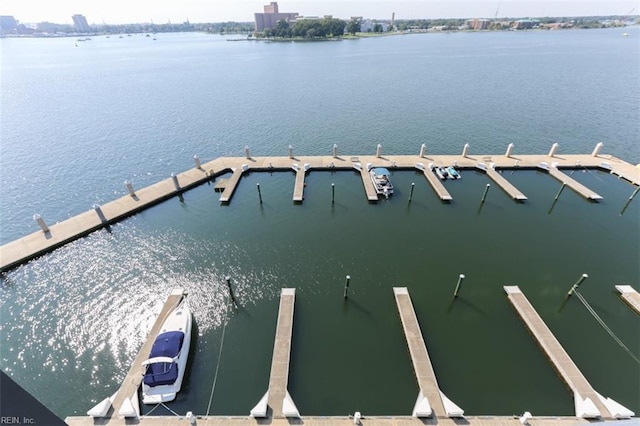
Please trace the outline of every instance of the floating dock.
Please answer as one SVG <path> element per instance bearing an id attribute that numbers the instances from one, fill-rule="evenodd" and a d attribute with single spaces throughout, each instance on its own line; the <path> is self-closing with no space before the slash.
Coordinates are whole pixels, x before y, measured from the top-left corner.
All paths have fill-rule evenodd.
<path id="1" fill-rule="evenodd" d="M 302 202 L 304 197 L 305 178 L 308 164 L 304 167 L 300 167 L 294 163 L 293 168 L 296 173 L 296 176 L 293 197 L 293 202 Z"/>
<path id="2" fill-rule="evenodd" d="M 268 389 L 266 393 L 250 413 L 252 417 L 257 418 L 271 417 L 275 418 L 290 417 L 299 418 L 300 415 L 287 389 L 292 335 L 295 298 L 295 288 L 282 288 L 281 292 L 272 363 Z M 271 415 L 268 414 L 271 409 Z"/>
<path id="3" fill-rule="evenodd" d="M 462 409 L 449 400 L 439 388 L 436 378 L 418 322 L 409 293 L 406 287 L 394 287 L 393 291 L 403 327 L 419 388 L 419 394 L 412 415 L 416 417 L 429 417 L 433 415 L 437 417 L 462 417 L 464 413 Z"/>
<path id="4" fill-rule="evenodd" d="M 260 171 L 291 170 L 293 160 L 289 157 L 247 157 L 221 157 L 201 165 L 198 160 L 195 167 L 152 185 L 135 191 L 130 186 L 128 194 L 101 206 L 96 205 L 90 210 L 50 226 L 45 225 L 44 218 L 39 218 L 41 230 L 1 246 L 0 251 L 0 272 L 4 272 L 97 230 L 107 227 L 141 211 L 224 174 L 232 172 L 231 177 L 215 184 L 215 190 L 222 190 L 220 202 L 229 203 L 242 176 L 245 172 Z M 598 169 L 607 171 L 635 185 L 640 187 L 640 168 L 609 155 L 570 155 L 556 156 L 554 151 L 553 155 L 544 155 L 494 156 L 446 155 L 427 157 L 423 155 L 371 156 L 351 157 L 351 162 L 344 158 L 336 156 L 301 156 L 295 159 L 306 169 L 333 171 L 340 170 L 351 170 L 358 163 L 368 201 L 375 202 L 378 198 L 368 173 L 361 165 L 369 163 L 386 167 L 392 170 L 407 170 L 420 169 L 440 199 L 444 201 L 451 201 L 452 197 L 433 173 L 423 164 L 454 164 L 461 169 L 474 169 L 481 163 L 492 163 L 496 169 L 535 169 L 547 161 L 553 161 L 553 166 L 544 169 L 588 199 L 599 200 L 600 196 L 561 172 L 556 168 Z M 300 197 L 300 190 L 305 186 L 303 181 L 294 188 L 294 200 Z M 303 178 L 296 174 L 296 181 Z"/>
<path id="5" fill-rule="evenodd" d="M 640 316 L 640 294 L 634 288 L 629 285 L 616 285 L 615 287 L 621 295 L 621 298 Z"/>
<path id="6" fill-rule="evenodd" d="M 504 191 L 513 199 L 517 201 L 523 201 L 527 200 L 527 197 L 495 170 L 495 164 L 491 163 L 488 167 L 478 167 L 487 174 L 487 176 L 497 184 Z"/>
<path id="7" fill-rule="evenodd" d="M 552 363 L 554 367 L 573 393 L 576 417 L 586 418 L 623 419 L 631 417 L 635 414 L 610 398 L 605 398 L 595 391 L 547 326 L 525 296 L 517 286 L 503 286 L 508 298 L 540 346 Z"/>

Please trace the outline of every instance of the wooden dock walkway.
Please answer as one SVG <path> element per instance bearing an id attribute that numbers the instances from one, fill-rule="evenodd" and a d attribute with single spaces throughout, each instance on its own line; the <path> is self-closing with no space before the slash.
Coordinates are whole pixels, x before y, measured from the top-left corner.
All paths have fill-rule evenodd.
<path id="1" fill-rule="evenodd" d="M 640 294 L 632 286 L 628 285 L 616 285 L 615 287 L 621 295 L 621 298 L 640 316 Z"/>
<path id="2" fill-rule="evenodd" d="M 105 204 L 49 226 L 49 232 L 37 231 L 16 240 L 0 246 L 0 272 L 4 272 L 97 230 L 104 228 L 203 183 L 208 182 L 218 176 L 233 171 L 232 176 L 223 183 L 215 183 L 218 190 L 225 187 L 219 199 L 223 203 L 229 203 L 243 172 L 260 171 L 289 170 L 292 166 L 290 157 L 221 157 L 175 175 L 175 180 L 169 178 L 121 197 Z M 352 157 L 351 164 L 344 157 L 322 156 L 303 156 L 295 160 L 316 170 L 350 170 L 356 162 L 377 164 L 388 167 L 392 170 L 421 168 L 425 176 L 441 200 L 449 201 L 453 199 L 433 173 L 421 164 L 426 161 L 436 164 L 455 164 L 462 169 L 475 168 L 480 162 L 493 163 L 500 169 L 538 168 L 542 162 L 553 161 L 555 168 L 597 168 L 609 171 L 617 177 L 640 187 L 640 168 L 609 155 L 574 155 L 550 156 L 546 155 L 492 156 L 479 156 L 443 155 L 436 156 L 402 155 L 381 157 L 371 156 Z M 596 199 L 602 198 L 559 171 L 552 169 L 551 174 L 574 188 L 580 188 L 587 198 Z M 378 199 L 366 169 L 361 171 L 367 199 L 374 202 Z M 43 218 L 55 222 L 57 218 Z"/>
<path id="3" fill-rule="evenodd" d="M 295 298 L 295 288 L 282 288 L 281 293 L 277 324 L 268 390 L 261 400 L 251 411 L 252 417 L 269 417 L 267 408 L 271 408 L 271 418 L 294 417 L 301 417 L 287 389 L 292 335 Z"/>
<path id="4" fill-rule="evenodd" d="M 448 202 L 454 200 L 450 194 L 446 189 L 437 176 L 436 176 L 429 166 L 425 168 L 419 168 L 423 173 L 428 182 L 441 200 Z"/>
<path id="5" fill-rule="evenodd" d="M 185 296 L 183 289 L 179 288 L 173 290 L 168 297 L 163 306 L 145 341 L 140 349 L 118 391 L 112 403 L 113 410 L 113 414 L 122 415 L 121 409 L 125 406 L 125 410 L 130 409 L 132 405 L 137 407 L 138 401 L 138 390 L 142 382 L 144 370 L 142 364 L 148 357 L 156 337 L 157 337 L 166 318 L 179 304 Z"/>
<path id="6" fill-rule="evenodd" d="M 219 199 L 220 202 L 225 203 L 229 202 L 237 186 L 244 171 L 242 167 L 236 167 L 232 175 L 225 183 L 224 191 L 222 193 Z"/>
<path id="7" fill-rule="evenodd" d="M 374 201 L 378 201 L 378 195 L 376 191 L 372 180 L 369 172 L 366 167 L 367 166 L 362 165 L 359 169 L 368 201 L 372 202 Z"/>
<path id="8" fill-rule="evenodd" d="M 296 172 L 296 176 L 293 197 L 293 202 L 302 202 L 304 197 L 304 191 L 306 171 L 304 167 L 299 167 L 295 169 Z"/>
<path id="9" fill-rule="evenodd" d="M 394 287 L 393 291 L 403 327 L 419 388 L 419 395 L 413 411 L 413 417 L 429 417 L 433 414 L 437 417 L 463 417 L 463 411 L 449 400 L 440 390 L 427 350 L 424 340 L 413 306 L 410 296 L 406 287 Z"/>
<path id="10" fill-rule="evenodd" d="M 521 291 L 518 286 L 503 286 L 508 298 L 526 325 L 561 377 L 573 392 L 576 417 L 589 418 L 596 418 L 601 417 L 605 419 L 620 418 L 629 418 L 635 414 L 609 398 L 604 398 L 595 391 L 539 315 Z"/>
<path id="11" fill-rule="evenodd" d="M 548 168 L 548 173 L 559 181 L 565 184 L 577 193 L 587 199 L 595 201 L 601 200 L 602 198 L 600 195 L 592 191 L 588 188 L 575 180 L 569 176 L 559 170 L 556 167 L 552 166 Z"/>
<path id="12" fill-rule="evenodd" d="M 490 166 L 482 169 L 487 175 L 491 179 L 501 188 L 513 199 L 517 201 L 523 201 L 527 200 L 527 197 L 508 181 L 490 165 Z"/>

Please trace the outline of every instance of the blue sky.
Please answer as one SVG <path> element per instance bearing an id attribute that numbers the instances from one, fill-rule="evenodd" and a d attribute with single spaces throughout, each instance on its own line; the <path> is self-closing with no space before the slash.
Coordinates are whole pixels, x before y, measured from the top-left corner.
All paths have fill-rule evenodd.
<path id="1" fill-rule="evenodd" d="M 394 11 L 397 19 L 426 18 L 455 18 L 476 17 L 493 18 L 497 13 L 498 17 L 582 16 L 595 15 L 617 15 L 640 14 L 640 0 L 429 0 L 395 1 L 345 0 L 295 0 L 278 2 L 281 12 L 297 12 L 305 16 L 321 15 L 332 15 L 339 18 L 348 18 L 353 15 L 368 18 L 389 19 Z M 0 5 L 0 15 L 12 15 L 23 23 L 47 21 L 58 23 L 71 23 L 71 15 L 78 13 L 86 16 L 90 24 L 108 23 L 114 24 L 152 21 L 156 23 L 182 22 L 188 19 L 193 22 L 252 21 L 254 12 L 259 12 L 268 1 L 237 0 L 30 0 L 1 0 Z"/>

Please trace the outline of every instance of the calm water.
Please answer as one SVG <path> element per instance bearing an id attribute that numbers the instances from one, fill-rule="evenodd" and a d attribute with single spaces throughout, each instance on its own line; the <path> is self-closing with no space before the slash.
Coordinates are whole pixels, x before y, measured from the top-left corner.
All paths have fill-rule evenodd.
<path id="1" fill-rule="evenodd" d="M 601 172 L 577 171 L 573 176 L 606 198 L 599 204 L 588 203 L 567 188 L 551 211 L 551 202 L 560 185 L 549 176 L 529 170 L 504 175 L 530 198 L 526 204 L 515 203 L 493 186 L 483 207 L 479 204 L 487 177 L 469 170 L 460 181 L 445 183 L 456 201 L 442 205 L 419 173 L 397 170 L 392 177 L 398 191 L 391 200 L 368 205 L 356 173 L 309 173 L 303 205 L 292 205 L 293 173 L 252 173 L 243 179 L 230 205 L 221 207 L 211 185 L 205 185 L 79 241 L 5 275 L 2 284 L 0 367 L 62 417 L 81 413 L 117 389 L 171 287 L 188 289 L 198 329 L 184 391 L 170 407 L 179 413 L 246 414 L 267 389 L 280 287 L 297 287 L 297 297 L 289 390 L 303 415 L 409 414 L 418 392 L 391 287 L 408 286 L 441 387 L 467 414 L 573 414 L 573 400 L 507 301 L 501 286 L 518 284 L 597 390 L 640 413 L 640 366 L 606 334 L 577 299 L 562 305 L 567 290 L 585 271 L 590 277 L 582 287 L 585 298 L 637 357 L 640 353 L 640 320 L 612 291 L 616 283 L 639 284 L 640 206 L 635 200 L 621 216 L 620 212 L 633 187 Z M 563 153 L 588 153 L 599 140 L 605 143 L 605 152 L 640 163 L 638 28 L 624 38 L 618 30 L 424 35 L 323 43 L 231 43 L 220 37 L 193 34 L 159 35 L 157 42 L 140 36 L 122 39 L 96 37 L 75 47 L 73 39 L 0 40 L 2 71 L 0 239 L 5 243 L 37 229 L 31 217 L 37 211 L 51 224 L 123 195 L 125 178 L 139 188 L 192 166 L 194 153 L 206 160 L 223 155 L 241 155 L 246 144 L 254 155 L 286 155 L 290 143 L 298 154 L 328 154 L 335 142 L 343 154 L 373 152 L 379 142 L 386 153 L 418 152 L 421 142 L 435 155 L 460 151 L 465 142 L 477 153 L 501 153 L 511 141 L 520 153 L 543 153 L 556 141 Z M 229 309 L 224 277 L 230 275 L 242 309 Z M 459 273 L 467 274 L 460 297 L 452 304 L 451 296 Z M 345 275 L 351 274 L 351 296 L 345 304 L 342 294 Z M 336 183 L 336 204 L 330 205 L 330 183 Z M 260 182 L 265 203 L 259 205 L 255 185 Z M 417 183 L 412 203 L 407 202 L 411 182 Z M 218 363 L 220 368 L 212 398 L 212 386 Z"/>

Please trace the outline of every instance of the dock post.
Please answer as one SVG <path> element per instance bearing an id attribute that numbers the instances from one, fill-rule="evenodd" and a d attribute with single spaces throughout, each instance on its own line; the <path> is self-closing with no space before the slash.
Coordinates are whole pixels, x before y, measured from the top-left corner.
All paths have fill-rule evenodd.
<path id="1" fill-rule="evenodd" d="M 469 148 L 469 144 L 467 143 L 466 143 L 463 148 L 462 155 L 463 157 L 467 157 Z"/>
<path id="2" fill-rule="evenodd" d="M 331 201 L 333 205 L 335 198 L 335 185 L 333 182 L 331 185 Z"/>
<path id="3" fill-rule="evenodd" d="M 588 274 L 584 273 L 579 279 L 571 288 L 567 294 L 567 296 L 571 296 L 572 295 L 574 291 L 576 291 L 581 283 L 587 278 L 588 278 Z"/>
<path id="4" fill-rule="evenodd" d="M 553 143 L 553 144 L 548 154 L 549 157 L 553 157 L 554 156 L 559 145 L 558 143 Z"/>
<path id="5" fill-rule="evenodd" d="M 623 215 L 629 205 L 635 196 L 640 190 L 640 186 L 638 186 L 633 192 L 625 204 L 621 212 L 620 211 L 620 215 Z"/>
<path id="6" fill-rule="evenodd" d="M 171 177 L 173 181 L 174 185 L 177 191 L 178 190 L 180 189 L 180 185 L 179 184 L 177 175 L 175 173 L 171 173 Z"/>
<path id="7" fill-rule="evenodd" d="M 291 144 L 288 146 L 289 154 L 289 158 L 292 159 L 294 158 L 293 151 L 293 146 Z"/>
<path id="8" fill-rule="evenodd" d="M 559 190 L 554 199 L 554 201 L 557 201 L 559 197 L 566 185 L 567 184 L 563 182 Z"/>
<path id="9" fill-rule="evenodd" d="M 376 157 L 380 158 L 381 157 L 382 149 L 382 145 L 380 144 L 378 144 L 376 150 Z"/>
<path id="10" fill-rule="evenodd" d="M 33 218 L 38 224 L 41 228 L 44 233 L 46 233 L 50 232 L 50 229 L 49 228 L 41 216 L 42 215 L 36 214 L 33 217 Z"/>
<path id="11" fill-rule="evenodd" d="M 512 152 L 515 144 L 511 143 L 507 146 L 506 155 L 505 153 L 506 157 L 511 157 Z"/>
<path id="12" fill-rule="evenodd" d="M 338 154 L 338 145 L 336 144 L 334 144 L 332 150 L 332 154 L 333 158 L 337 158 Z"/>
<path id="13" fill-rule="evenodd" d="M 249 159 L 251 159 L 250 150 L 248 145 L 245 145 L 244 149 L 246 158 Z"/>
<path id="14" fill-rule="evenodd" d="M 347 275 L 346 277 L 344 291 L 344 296 L 345 300 L 347 298 L 347 294 L 350 281 L 350 275 Z"/>
<path id="15" fill-rule="evenodd" d="M 486 184 L 486 187 L 483 195 L 482 198 L 481 202 L 484 203 L 489 189 L 490 188 L 490 184 Z"/>
<path id="16" fill-rule="evenodd" d="M 225 279 L 229 292 L 231 298 L 235 306 L 236 305 L 237 307 L 237 303 L 232 289 L 231 282 L 231 278 L 228 276 L 226 276 Z"/>
<path id="17" fill-rule="evenodd" d="M 460 274 L 457 283 L 456 287 L 454 291 L 454 298 L 457 297 L 459 289 L 463 280 L 465 277 L 465 275 L 464 274 Z"/>
<path id="18" fill-rule="evenodd" d="M 603 144 L 604 143 L 600 142 L 598 143 L 597 143 L 592 153 L 593 158 L 594 157 L 596 157 L 599 155 L 600 151 L 603 146 Z"/>
<path id="19" fill-rule="evenodd" d="M 131 197 L 135 197 L 136 195 L 131 182 L 127 180 L 124 183 L 129 192 L 129 193 Z"/>
<path id="20" fill-rule="evenodd" d="M 420 149 L 420 153 L 419 155 L 422 159 L 425 156 L 426 152 L 426 144 L 422 144 Z"/>
<path id="21" fill-rule="evenodd" d="M 198 155 L 194 155 L 193 157 L 196 169 L 201 169 L 201 164 L 200 159 Z"/>
<path id="22" fill-rule="evenodd" d="M 257 189 L 259 197 L 259 201 L 261 205 L 262 203 L 262 199 L 260 185 L 259 183 L 255 184 L 257 185 Z"/>
<path id="23" fill-rule="evenodd" d="M 409 202 L 413 201 L 412 200 L 412 197 L 415 185 L 415 183 L 413 183 L 412 182 L 411 187 L 409 198 Z"/>
<path id="24" fill-rule="evenodd" d="M 99 204 L 93 204 L 92 207 L 96 212 L 102 224 L 106 222 L 106 218 L 103 213 Z"/>

